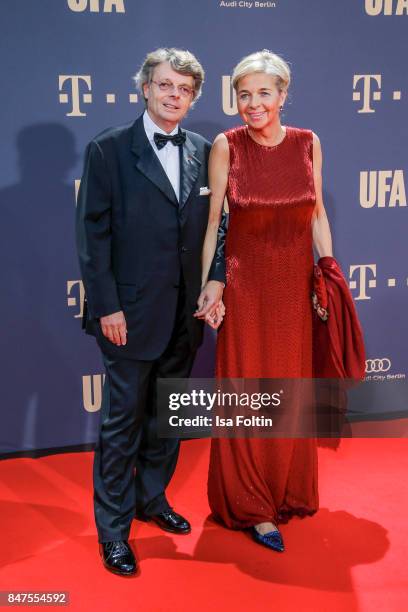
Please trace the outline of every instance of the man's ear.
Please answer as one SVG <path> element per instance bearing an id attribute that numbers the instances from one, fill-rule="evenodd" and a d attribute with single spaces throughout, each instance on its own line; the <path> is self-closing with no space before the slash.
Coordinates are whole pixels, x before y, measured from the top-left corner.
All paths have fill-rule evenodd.
<path id="1" fill-rule="evenodd" d="M 143 94 L 145 99 L 148 99 L 149 89 L 149 85 L 150 84 L 147 83 L 143 84 Z"/>

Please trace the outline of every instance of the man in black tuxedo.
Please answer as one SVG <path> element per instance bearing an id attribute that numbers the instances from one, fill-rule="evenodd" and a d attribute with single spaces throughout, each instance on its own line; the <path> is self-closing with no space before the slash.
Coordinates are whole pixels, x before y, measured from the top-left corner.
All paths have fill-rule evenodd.
<path id="1" fill-rule="evenodd" d="M 126 576 L 136 572 L 136 559 L 127 541 L 132 519 L 153 520 L 164 530 L 180 534 L 190 533 L 190 523 L 169 506 L 165 491 L 175 469 L 179 448 L 179 440 L 158 438 L 155 394 L 157 377 L 189 377 L 197 349 L 202 342 L 203 322 L 193 317 L 201 289 L 201 254 L 208 220 L 209 202 L 207 167 L 210 143 L 198 134 L 181 130 L 179 123 L 200 94 L 205 71 L 191 53 L 174 49 L 158 49 L 148 55 L 136 79 L 146 103 L 146 111 L 134 123 L 104 131 L 90 142 L 87 148 L 77 207 L 77 246 L 86 296 L 84 323 L 87 332 L 95 335 L 103 356 L 106 372 L 101 411 L 100 431 L 94 459 L 94 507 L 100 550 L 105 568 Z M 220 301 L 225 274 L 223 259 L 219 254 L 214 257 L 210 279 L 199 299 L 216 306 Z M 222 304 L 218 308 L 218 321 L 223 317 Z"/>

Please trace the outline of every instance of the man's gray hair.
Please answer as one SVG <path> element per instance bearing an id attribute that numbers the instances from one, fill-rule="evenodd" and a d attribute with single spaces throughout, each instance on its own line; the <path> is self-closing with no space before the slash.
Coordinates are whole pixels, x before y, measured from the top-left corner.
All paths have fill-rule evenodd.
<path id="1" fill-rule="evenodd" d="M 159 48 L 152 52 L 148 53 L 140 69 L 133 79 L 144 98 L 143 85 L 150 83 L 152 79 L 155 67 L 164 62 L 168 62 L 173 70 L 181 74 L 193 77 L 194 82 L 193 103 L 200 97 L 205 74 L 203 68 L 197 59 L 191 52 L 174 48 Z"/>

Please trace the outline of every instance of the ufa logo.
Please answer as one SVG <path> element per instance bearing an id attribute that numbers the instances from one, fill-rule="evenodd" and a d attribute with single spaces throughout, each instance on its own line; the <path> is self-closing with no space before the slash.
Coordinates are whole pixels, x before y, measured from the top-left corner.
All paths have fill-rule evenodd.
<path id="1" fill-rule="evenodd" d="M 83 403 L 84 409 L 88 412 L 95 412 L 100 410 L 102 401 L 102 394 L 105 375 L 98 374 L 96 375 L 86 375 L 82 377 L 83 397 Z"/>
<path id="2" fill-rule="evenodd" d="M 408 0 L 365 0 L 365 9 L 367 14 L 371 16 L 377 16 L 381 14 L 388 15 L 399 15 L 408 14 Z"/>
<path id="3" fill-rule="evenodd" d="M 382 207 L 403 207 L 407 206 L 406 195 L 403 170 L 381 170 L 377 171 L 364 171 L 360 172 L 360 205 L 364 208 L 371 208 L 375 206 Z"/>
<path id="4" fill-rule="evenodd" d="M 232 86 L 231 76 L 222 76 L 222 105 L 223 111 L 226 115 L 231 116 L 238 114 L 237 106 L 236 95 L 235 91 Z"/>
<path id="5" fill-rule="evenodd" d="M 68 6 L 71 11 L 78 12 L 83 12 L 87 10 L 87 9 L 91 12 L 99 12 L 110 13 L 114 10 L 118 13 L 125 13 L 124 0 L 67 0 Z"/>

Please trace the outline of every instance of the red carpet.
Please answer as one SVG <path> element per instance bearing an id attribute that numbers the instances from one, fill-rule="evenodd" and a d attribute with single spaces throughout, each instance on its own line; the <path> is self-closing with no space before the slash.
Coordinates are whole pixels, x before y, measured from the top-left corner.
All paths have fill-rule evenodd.
<path id="1" fill-rule="evenodd" d="M 1 501 L 0 590 L 49 591 L 70 591 L 70 605 L 65 609 L 87 611 L 135 610 L 140 611 L 263 610 L 298 611 L 378 611 L 397 612 L 408 609 L 408 572 L 407 568 L 408 448 L 406 439 L 345 439 L 336 451 L 319 448 L 320 497 L 321 509 L 314 517 L 294 520 L 281 527 L 287 551 L 281 555 L 253 543 L 245 533 L 229 531 L 211 522 L 206 497 L 206 477 L 209 441 L 183 442 L 179 464 L 169 492 L 170 502 L 193 523 L 193 533 L 188 536 L 170 536 L 151 524 L 133 523 L 131 541 L 140 563 L 140 574 L 134 578 L 121 578 L 107 572 L 99 561 L 93 518 L 91 477 L 92 453 L 58 455 L 35 459 L 13 459 L 0 461 Z"/>

